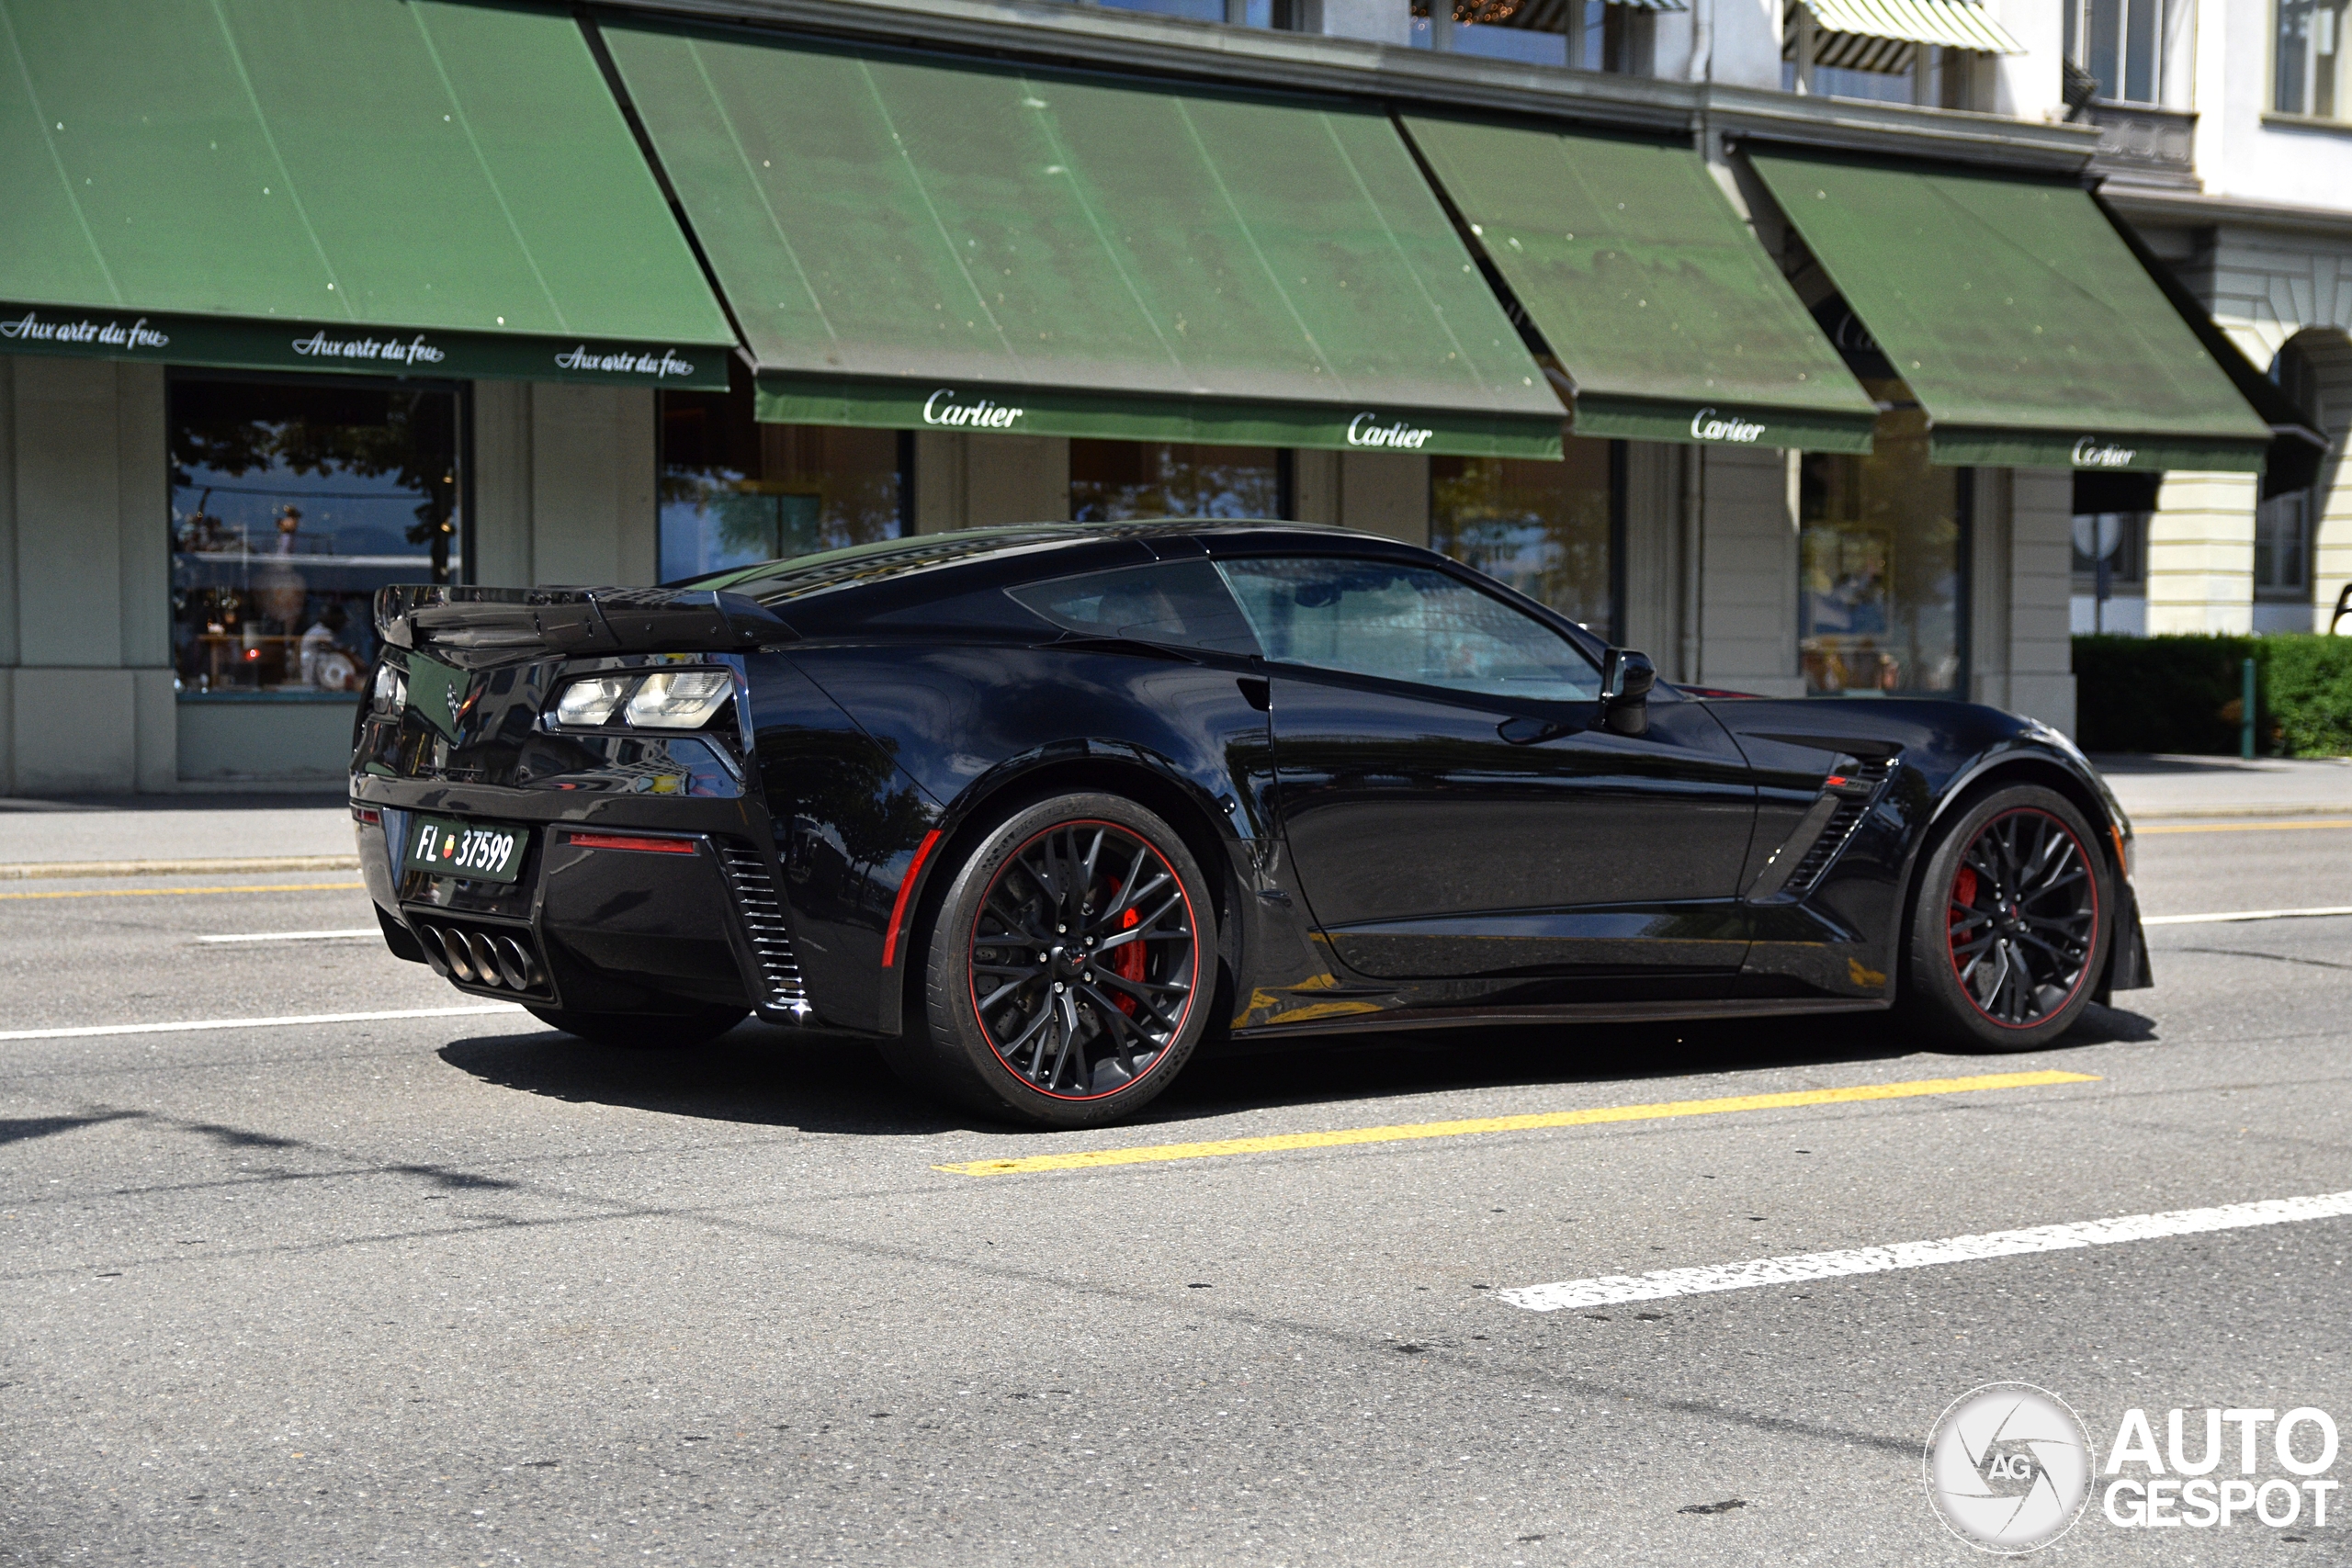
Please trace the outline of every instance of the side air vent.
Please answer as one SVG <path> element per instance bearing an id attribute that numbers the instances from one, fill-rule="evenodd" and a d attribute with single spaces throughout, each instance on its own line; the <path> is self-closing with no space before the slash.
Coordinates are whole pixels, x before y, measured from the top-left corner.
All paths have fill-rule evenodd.
<path id="1" fill-rule="evenodd" d="M 1826 789 L 1838 804 L 1818 836 L 1798 861 L 1784 886 L 1789 895 L 1801 897 L 1811 891 L 1842 852 L 1895 765 L 1889 757 L 1849 764 Z"/>
<path id="2" fill-rule="evenodd" d="M 726 841 L 720 845 L 720 856 L 758 967 L 759 1009 L 763 1014 L 783 1012 L 800 1019 L 810 1011 L 772 872 L 763 854 L 747 846 Z"/>
<path id="3" fill-rule="evenodd" d="M 536 940 L 529 929 L 412 912 L 407 916 L 432 968 L 462 987 L 532 1000 L 553 1000 L 553 994 Z"/>
<path id="4" fill-rule="evenodd" d="M 1758 875 L 1746 896 L 1750 902 L 1806 897 L 1821 880 L 1854 834 L 1896 766 L 1893 757 L 1862 761 L 1844 756 L 1824 779 L 1820 795 Z"/>

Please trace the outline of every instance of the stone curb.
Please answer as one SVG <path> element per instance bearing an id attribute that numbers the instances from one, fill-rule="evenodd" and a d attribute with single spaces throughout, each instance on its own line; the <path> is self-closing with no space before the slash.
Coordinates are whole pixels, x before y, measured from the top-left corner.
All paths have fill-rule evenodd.
<path id="1" fill-rule="evenodd" d="M 360 864 L 357 855 L 307 856 L 79 862 L 48 862 L 0 863 L 0 882 L 40 878 L 91 878 L 119 876 L 203 875 L 307 871 L 356 871 Z"/>
<path id="2" fill-rule="evenodd" d="M 2124 807 L 2133 825 L 2251 818 L 2352 818 L 2352 801 L 2336 804 L 2294 804 L 2269 806 L 2173 806 L 2161 809 L 2135 809 L 2127 801 Z"/>

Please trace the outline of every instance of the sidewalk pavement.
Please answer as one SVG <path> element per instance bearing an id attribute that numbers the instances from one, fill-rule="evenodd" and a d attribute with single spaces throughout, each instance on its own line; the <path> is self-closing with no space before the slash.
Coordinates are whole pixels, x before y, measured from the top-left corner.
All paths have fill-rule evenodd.
<path id="1" fill-rule="evenodd" d="M 2335 760 L 2267 758 L 2251 761 L 2207 756 L 2106 754 L 2092 759 L 2134 822 L 2180 818 L 2341 817 L 2352 820 L 2352 763 Z"/>
<path id="2" fill-rule="evenodd" d="M 91 863 L 146 869 L 157 863 L 187 863 L 192 871 L 230 871 L 221 862 L 277 862 L 252 869 L 294 869 L 282 863 L 290 859 L 331 859 L 342 864 L 356 865 L 353 824 L 346 803 L 338 795 L 190 795 L 95 797 L 58 800 L 0 799 L 0 877 L 27 874 L 20 867 L 81 865 L 86 874 L 106 874 Z"/>
<path id="3" fill-rule="evenodd" d="M 160 863 L 198 873 L 294 868 L 296 859 L 356 866 L 356 848 L 347 805 L 337 795 L 191 795 L 40 800 L 0 799 L 0 878 L 59 874 L 69 865 L 83 875 L 154 871 Z M 2249 762 L 2217 757 L 2109 755 L 2094 759 L 2134 821 L 2196 818 L 2340 816 L 2352 820 L 2352 764 L 2332 761 L 2264 759 Z M 235 862 L 277 863 L 240 866 Z"/>

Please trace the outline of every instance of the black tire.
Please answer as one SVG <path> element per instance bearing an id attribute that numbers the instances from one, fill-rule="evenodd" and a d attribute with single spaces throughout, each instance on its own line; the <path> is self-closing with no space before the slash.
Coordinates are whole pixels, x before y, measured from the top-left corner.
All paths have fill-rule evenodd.
<path id="1" fill-rule="evenodd" d="M 526 1010 L 547 1025 L 596 1044 L 624 1048 L 653 1050 L 681 1048 L 702 1044 L 729 1031 L 747 1016 L 747 1010 L 711 1006 L 665 1012 L 606 1013 L 530 1006 Z"/>
<path id="2" fill-rule="evenodd" d="M 1130 1115 L 1165 1089 L 1200 1043 L 1216 1006 L 1216 931 L 1206 879 L 1182 840 L 1159 816 L 1121 796 L 1086 792 L 1057 796 L 1021 809 L 980 838 L 949 876 L 924 931 L 905 1032 L 885 1053 L 902 1078 L 993 1117 L 1057 1129 L 1102 1125 Z"/>
<path id="3" fill-rule="evenodd" d="M 1916 888 L 1905 990 L 1906 1012 L 1947 1043 L 1973 1051 L 2012 1052 L 2036 1049 L 2067 1032 L 2091 1001 L 2109 954 L 2117 902 L 2111 868 L 2092 828 L 2075 805 L 2049 788 L 2009 784 L 1967 805 L 1926 856 Z"/>

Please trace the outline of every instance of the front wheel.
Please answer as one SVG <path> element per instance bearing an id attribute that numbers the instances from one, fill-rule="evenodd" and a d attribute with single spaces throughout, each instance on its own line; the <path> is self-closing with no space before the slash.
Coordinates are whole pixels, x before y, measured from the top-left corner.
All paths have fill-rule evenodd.
<path id="1" fill-rule="evenodd" d="M 978 841 L 955 873 L 927 928 L 921 1005 L 890 1055 L 902 1075 L 992 1115 L 1057 1129 L 1103 1124 L 1130 1114 L 1161 1092 L 1194 1050 L 1211 1021 L 1216 948 L 1215 917 L 1204 875 L 1180 837 L 1159 816 L 1123 797 L 1088 793 L 1062 795 L 1022 809 Z"/>
<path id="2" fill-rule="evenodd" d="M 2072 802 L 2045 787 L 2015 785 L 1995 791 L 1967 808 L 1929 855 L 1919 882 L 1909 946 L 1908 999 L 1925 1022 L 1952 1043 L 1975 1050 L 2022 1051 L 2041 1046 L 2069 1030 L 2089 1003 L 2109 949 L 2115 904 L 2111 874 L 2088 824 Z"/>
<path id="3" fill-rule="evenodd" d="M 746 1010 L 714 1006 L 656 1013 L 596 1012 L 532 1006 L 526 1010 L 545 1024 L 597 1044 L 637 1049 L 667 1049 L 702 1044 L 729 1031 L 747 1016 Z"/>

